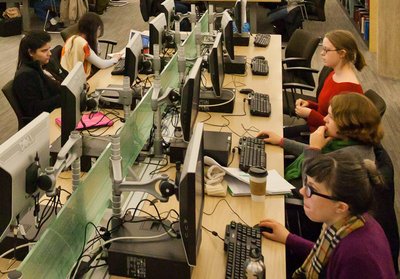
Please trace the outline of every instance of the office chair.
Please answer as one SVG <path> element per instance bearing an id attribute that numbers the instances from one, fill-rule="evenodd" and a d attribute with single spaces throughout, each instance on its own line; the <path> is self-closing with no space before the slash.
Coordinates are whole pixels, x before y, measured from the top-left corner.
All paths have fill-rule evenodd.
<path id="1" fill-rule="evenodd" d="M 76 24 L 71 25 L 60 32 L 60 34 L 64 42 L 70 37 L 74 35 L 78 34 L 78 23 L 74 23 Z M 112 40 L 104 39 L 99 39 L 97 42 L 106 44 L 106 50 L 104 58 L 107 59 L 107 55 L 108 53 L 112 53 L 113 51 L 114 46 L 117 45 L 117 42 Z"/>
<path id="2" fill-rule="evenodd" d="M 22 111 L 22 109 L 20 105 L 18 100 L 14 94 L 13 89 L 13 80 L 10 80 L 2 89 L 4 95 L 8 101 L 13 110 L 16 115 L 18 123 L 18 130 L 22 129 L 25 125 L 31 121 L 33 119 L 30 117 L 24 117 Z"/>
<path id="3" fill-rule="evenodd" d="M 305 0 L 304 3 L 305 8 L 308 20 L 317 21 L 326 21 L 325 12 L 325 4 L 326 0 Z"/>
<path id="4" fill-rule="evenodd" d="M 377 109 L 381 116 L 381 118 L 384 114 L 386 110 L 386 104 L 383 98 L 377 94 L 374 90 L 370 89 L 366 91 L 365 92 L 365 96 L 369 98 L 375 105 Z"/>
<path id="5" fill-rule="evenodd" d="M 311 72 L 305 71 L 297 67 L 302 67 L 311 68 L 311 61 L 317 47 L 320 41 L 320 37 L 318 37 L 307 31 L 301 29 L 297 29 L 293 34 L 290 39 L 285 49 L 285 57 L 282 61 L 283 65 L 282 76 L 283 83 L 300 83 L 305 84 L 311 86 L 315 86 L 314 78 Z"/>
<path id="6" fill-rule="evenodd" d="M 64 69 L 63 69 L 60 63 L 61 57 L 62 45 L 58 45 L 56 46 L 50 50 L 52 55 L 51 56 L 49 62 L 44 67 L 44 69 L 51 73 L 54 78 L 60 82 L 61 82 L 67 77 L 68 73 L 69 72 Z"/>

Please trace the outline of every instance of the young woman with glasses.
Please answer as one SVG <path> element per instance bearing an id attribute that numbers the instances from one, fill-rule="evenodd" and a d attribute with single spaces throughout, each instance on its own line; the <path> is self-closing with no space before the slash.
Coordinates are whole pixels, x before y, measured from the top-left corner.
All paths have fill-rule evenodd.
<path id="1" fill-rule="evenodd" d="M 292 278 L 383 278 L 387 279 L 396 278 L 393 266 L 388 242 L 382 229 L 375 219 L 367 213 L 373 202 L 373 187 L 381 187 L 382 179 L 378 173 L 373 162 L 369 160 L 360 160 L 352 153 L 343 151 L 326 154 L 321 154 L 306 161 L 304 169 L 305 179 L 300 192 L 304 199 L 304 211 L 308 218 L 315 222 L 324 223 L 318 240 L 314 243 L 291 233 L 282 225 L 271 219 L 262 220 L 259 226 L 272 228 L 272 233 L 263 232 L 264 237 L 285 244 L 289 254 L 305 262 L 293 273 Z"/>
<path id="2" fill-rule="evenodd" d="M 296 104 L 295 113 L 300 117 L 306 119 L 308 125 L 303 128 L 312 132 L 325 124 L 323 118 L 327 115 L 330 100 L 334 96 L 344 92 L 351 92 L 364 93 L 356 75 L 354 68 L 359 71 L 366 65 L 364 58 L 357 45 L 354 37 L 349 31 L 341 30 L 335 30 L 326 34 L 323 40 L 321 55 L 324 65 L 334 70 L 325 79 L 324 84 L 318 97 L 318 102 L 307 101 L 300 98 L 296 100 Z M 284 132 L 290 137 L 291 131 Z"/>

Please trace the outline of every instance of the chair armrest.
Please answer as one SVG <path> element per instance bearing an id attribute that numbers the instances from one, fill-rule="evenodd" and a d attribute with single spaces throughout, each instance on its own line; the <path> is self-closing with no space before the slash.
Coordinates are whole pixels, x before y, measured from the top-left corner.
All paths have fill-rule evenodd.
<path id="1" fill-rule="evenodd" d="M 288 57 L 290 58 L 286 58 L 282 59 L 282 63 L 285 64 L 288 62 L 299 61 L 299 62 L 303 62 L 308 61 L 304 58 L 300 57 Z"/>
<path id="2" fill-rule="evenodd" d="M 110 44 L 114 46 L 117 45 L 117 42 L 113 40 L 103 39 L 99 39 L 98 41 L 99 43 L 103 43 Z"/>
<path id="3" fill-rule="evenodd" d="M 288 68 L 284 68 L 284 70 L 289 72 L 290 71 L 301 71 L 315 73 L 319 73 L 319 70 L 311 68 L 305 67 L 286 67 Z"/>
<path id="4" fill-rule="evenodd" d="M 282 86 L 283 89 L 293 89 L 291 88 L 298 89 L 312 91 L 316 88 L 315 87 L 299 83 L 283 83 Z"/>

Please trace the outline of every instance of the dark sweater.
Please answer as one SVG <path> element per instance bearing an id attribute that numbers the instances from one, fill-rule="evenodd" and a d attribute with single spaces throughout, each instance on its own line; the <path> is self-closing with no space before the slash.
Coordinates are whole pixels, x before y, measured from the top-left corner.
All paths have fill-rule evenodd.
<path id="1" fill-rule="evenodd" d="M 49 112 L 53 111 L 55 108 L 60 107 L 61 101 L 61 87 L 59 82 L 52 79 L 45 75 L 38 62 L 30 62 L 32 63 L 23 64 L 17 71 L 14 78 L 13 87 L 13 91 L 19 101 L 22 111 L 24 117 L 30 117 L 34 118 L 44 111 Z"/>
<path id="2" fill-rule="evenodd" d="M 352 279 L 357 278 L 370 279 L 394 279 L 396 278 L 391 258 L 390 249 L 387 240 L 383 231 L 379 225 L 369 214 L 365 215 L 366 221 L 365 226 L 351 233 L 341 240 L 338 245 L 332 253 L 328 263 L 323 272 L 326 276 L 320 276 L 321 278 L 344 279 Z M 289 234 L 286 244 L 287 248 L 292 250 L 299 257 L 305 260 L 313 247 L 314 243 L 293 234 Z"/>

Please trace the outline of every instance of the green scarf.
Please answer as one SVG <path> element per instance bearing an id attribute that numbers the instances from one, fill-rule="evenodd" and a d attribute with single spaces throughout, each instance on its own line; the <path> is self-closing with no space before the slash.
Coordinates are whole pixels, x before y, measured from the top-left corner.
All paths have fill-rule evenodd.
<path id="1" fill-rule="evenodd" d="M 321 273 L 327 265 L 330 257 L 333 251 L 337 246 L 341 240 L 354 231 L 364 226 L 366 220 L 361 216 L 353 216 L 338 222 L 327 228 L 322 230 L 320 235 L 318 239 L 310 253 L 305 261 L 300 268 L 295 271 L 292 276 L 293 279 L 301 279 L 305 278 L 310 279 L 317 279 Z"/>
<path id="2" fill-rule="evenodd" d="M 304 157 L 304 152 L 298 156 L 295 161 L 288 166 L 285 170 L 285 179 L 289 181 L 300 177 L 302 173 L 302 166 L 305 158 Z M 332 139 L 332 140 L 325 145 L 322 149 L 321 151 L 323 154 L 332 152 L 333 151 L 346 147 L 359 144 L 358 142 L 351 140 Z"/>

